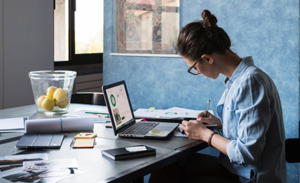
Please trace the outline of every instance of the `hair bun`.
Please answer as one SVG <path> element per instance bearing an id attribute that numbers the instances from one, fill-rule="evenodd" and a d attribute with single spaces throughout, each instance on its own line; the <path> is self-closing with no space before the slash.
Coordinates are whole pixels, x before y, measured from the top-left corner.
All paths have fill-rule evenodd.
<path id="1" fill-rule="evenodd" d="M 218 20 L 217 19 L 214 15 L 212 15 L 210 11 L 206 10 L 204 10 L 201 15 L 203 19 L 204 25 L 206 27 L 213 27 L 218 26 L 216 25 Z"/>

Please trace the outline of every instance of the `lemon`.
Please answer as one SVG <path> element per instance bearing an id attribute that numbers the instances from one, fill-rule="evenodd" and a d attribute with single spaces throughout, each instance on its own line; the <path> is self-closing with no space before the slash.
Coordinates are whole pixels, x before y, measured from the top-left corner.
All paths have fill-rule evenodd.
<path id="1" fill-rule="evenodd" d="M 66 99 L 61 102 L 56 102 L 56 105 L 60 108 L 66 108 L 68 106 L 69 102 L 68 98 L 64 98 Z"/>
<path id="2" fill-rule="evenodd" d="M 55 101 L 52 99 L 48 97 L 46 97 L 43 101 L 41 105 L 41 107 L 42 107 L 46 110 L 50 111 L 54 108 L 55 104 Z"/>
<path id="3" fill-rule="evenodd" d="M 65 100 L 67 96 L 67 94 L 63 89 L 59 88 L 58 90 L 57 88 L 53 95 L 53 99 L 57 100 L 55 101 L 59 103 Z"/>
<path id="4" fill-rule="evenodd" d="M 53 86 L 51 86 L 47 88 L 47 94 L 46 92 L 47 97 L 53 99 L 54 92 L 58 89 L 57 88 Z"/>
<path id="5" fill-rule="evenodd" d="M 36 102 L 38 106 L 43 107 L 41 105 L 43 101 L 46 97 L 47 96 L 43 95 L 39 97 Z"/>

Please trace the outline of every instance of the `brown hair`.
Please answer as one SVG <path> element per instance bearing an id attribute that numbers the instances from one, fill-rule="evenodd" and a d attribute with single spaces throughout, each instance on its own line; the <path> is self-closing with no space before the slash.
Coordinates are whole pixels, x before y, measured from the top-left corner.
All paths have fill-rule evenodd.
<path id="1" fill-rule="evenodd" d="M 177 51 L 183 56 L 193 61 L 199 60 L 203 54 L 211 54 L 215 52 L 221 54 L 225 52 L 226 50 L 230 49 L 231 43 L 230 39 L 226 32 L 221 28 L 216 25 L 218 19 L 207 10 L 202 11 L 202 20 L 190 23 L 183 27 L 180 32 L 177 43 Z"/>

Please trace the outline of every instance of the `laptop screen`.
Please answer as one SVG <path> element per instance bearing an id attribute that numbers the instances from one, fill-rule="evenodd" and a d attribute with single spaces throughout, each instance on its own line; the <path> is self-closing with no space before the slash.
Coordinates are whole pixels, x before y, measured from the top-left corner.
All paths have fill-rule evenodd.
<path id="1" fill-rule="evenodd" d="M 127 94 L 124 83 L 111 88 L 107 88 L 106 91 L 108 102 L 107 106 L 108 105 L 109 105 L 111 110 L 113 119 L 112 121 L 114 121 L 116 129 L 120 129 L 123 125 L 125 125 L 130 122 L 133 118 L 132 113 Z"/>

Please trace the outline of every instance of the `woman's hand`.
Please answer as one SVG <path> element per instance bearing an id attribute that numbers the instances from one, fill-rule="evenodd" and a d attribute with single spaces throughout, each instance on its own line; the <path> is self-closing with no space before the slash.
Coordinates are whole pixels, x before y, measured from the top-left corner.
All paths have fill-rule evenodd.
<path id="1" fill-rule="evenodd" d="M 191 139 L 199 140 L 203 140 L 207 142 L 208 139 L 210 134 L 213 132 L 207 128 L 206 127 L 203 123 L 196 120 L 184 121 L 186 120 L 182 121 L 182 125 L 180 125 L 180 129 L 184 130 L 186 135 Z"/>
<path id="2" fill-rule="evenodd" d="M 213 124 L 217 124 L 219 129 L 220 127 L 221 129 L 222 124 L 219 118 L 215 117 L 215 116 L 208 112 L 207 113 L 207 117 L 203 117 L 205 116 L 205 111 L 202 112 L 197 115 L 197 121 L 201 122 L 202 123 L 210 125 Z"/>

